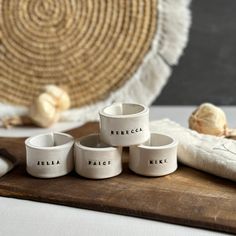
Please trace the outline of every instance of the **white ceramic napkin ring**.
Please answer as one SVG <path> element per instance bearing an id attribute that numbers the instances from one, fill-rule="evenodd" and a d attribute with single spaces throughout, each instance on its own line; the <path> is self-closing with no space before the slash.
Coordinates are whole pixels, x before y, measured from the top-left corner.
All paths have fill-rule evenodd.
<path id="1" fill-rule="evenodd" d="M 44 178 L 52 178 L 62 176 L 68 174 L 73 169 L 74 165 L 73 154 L 73 150 L 74 138 L 69 134 L 54 132 L 56 133 L 50 133 L 37 135 L 29 138 L 25 141 L 26 149 L 26 166 L 27 172 L 31 175 L 35 177 Z"/>
<path id="2" fill-rule="evenodd" d="M 149 125 L 149 108 L 140 104 L 122 103 L 115 103 L 104 108 L 99 112 L 101 121 L 100 124 L 101 139 L 105 142 L 113 146 L 126 146 L 135 145 L 143 143 L 148 140 L 150 136 Z"/>
<path id="3" fill-rule="evenodd" d="M 129 168 L 136 173 L 141 175 L 148 176 L 160 176 L 169 174 L 173 172 L 177 169 L 177 146 L 178 142 L 171 137 L 166 135 L 155 133 L 151 133 L 150 139 L 146 142 L 144 144 L 132 146 L 130 147 L 130 151 Z"/>
<path id="4" fill-rule="evenodd" d="M 122 147 L 112 147 L 100 141 L 99 134 L 90 134 L 92 135 L 85 136 L 81 138 L 75 142 L 75 169 L 78 174 L 84 177 L 94 179 L 100 179 L 109 178 L 117 175 L 121 173 L 122 169 Z"/>

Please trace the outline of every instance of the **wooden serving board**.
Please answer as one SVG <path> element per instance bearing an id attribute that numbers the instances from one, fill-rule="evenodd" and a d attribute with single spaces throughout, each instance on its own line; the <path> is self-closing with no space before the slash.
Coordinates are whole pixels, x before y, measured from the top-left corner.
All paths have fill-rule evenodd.
<path id="1" fill-rule="evenodd" d="M 151 178 L 139 176 L 131 172 L 127 166 L 127 159 L 128 153 L 124 153 L 124 171 L 118 176 L 110 179 L 102 180 L 89 180 L 81 177 L 73 172 L 66 176 L 53 179 L 39 179 L 31 177 L 26 173 L 25 166 L 25 154 L 24 139 L 18 139 L 0 138 L 0 148 L 5 148 L 20 160 L 20 165 L 6 175 L 0 178 L 0 195 L 10 197 L 64 205 L 100 211 L 133 216 L 191 226 L 211 229 L 228 232 L 236 233 L 236 183 L 204 173 L 181 165 L 176 172 L 168 176 L 156 178 Z M 82 127 L 68 132 L 75 137 L 79 137 L 89 133 L 98 131 L 98 125 L 95 123 L 90 123 Z"/>

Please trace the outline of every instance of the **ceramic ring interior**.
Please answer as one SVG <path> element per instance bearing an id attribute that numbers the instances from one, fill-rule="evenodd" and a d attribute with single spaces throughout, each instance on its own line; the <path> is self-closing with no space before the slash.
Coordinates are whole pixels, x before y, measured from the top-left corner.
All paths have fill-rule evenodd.
<path id="1" fill-rule="evenodd" d="M 130 151 L 129 168 L 136 173 L 141 175 L 148 176 L 160 176 L 169 174 L 173 172 L 177 169 L 177 148 L 178 142 L 171 137 L 163 134 L 155 133 L 151 133 L 150 139 L 143 144 L 139 145 L 131 146 Z"/>
<path id="2" fill-rule="evenodd" d="M 67 174 L 72 170 L 74 166 L 73 155 L 73 149 L 74 139 L 71 135 L 63 133 L 56 132 L 54 133 L 49 133 L 37 135 L 29 138 L 25 141 L 26 149 L 26 168 L 28 173 L 33 176 L 41 178 L 52 178 L 62 176 Z"/>
<path id="3" fill-rule="evenodd" d="M 84 177 L 94 179 L 100 179 L 109 178 L 117 175 L 121 173 L 122 169 L 122 162 L 121 158 L 122 152 L 122 147 L 112 147 L 105 143 L 100 140 L 100 134 L 90 134 L 92 135 L 85 136 L 81 138 L 75 142 L 75 169 L 78 174 Z"/>
<path id="4" fill-rule="evenodd" d="M 140 104 L 126 103 L 115 103 L 111 105 L 104 108 L 99 112 L 100 118 L 100 126 L 101 138 L 104 142 L 109 144 L 113 146 L 128 146 L 142 143 L 148 140 L 150 136 L 149 125 L 149 108 L 145 106 Z"/>

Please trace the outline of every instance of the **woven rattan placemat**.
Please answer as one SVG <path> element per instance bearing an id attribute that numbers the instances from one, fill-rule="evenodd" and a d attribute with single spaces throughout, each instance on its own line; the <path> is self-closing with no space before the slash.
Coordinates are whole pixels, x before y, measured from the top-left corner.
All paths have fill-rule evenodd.
<path id="1" fill-rule="evenodd" d="M 133 102 L 148 105 L 158 96 L 171 73 L 171 66 L 176 65 L 188 40 L 188 33 L 191 21 L 189 6 L 190 0 L 137 0 L 133 1 L 121 0 L 88 0 L 0 0 L 0 108 L 1 112 L 0 116 L 9 114 L 2 103 L 9 103 L 16 114 L 19 110 L 17 106 L 28 106 L 45 85 L 52 84 L 63 86 L 68 92 L 71 98 L 73 110 L 66 114 L 62 119 L 86 122 L 96 119 L 98 109 L 114 102 Z"/>
<path id="2" fill-rule="evenodd" d="M 1 12 L 0 20 L 1 58 L 1 66 L 0 87 L 0 99 L 22 105 L 28 105 L 46 84 L 56 84 L 66 86 L 72 99 L 72 105 L 78 107 L 100 100 L 110 92 L 116 90 L 126 82 L 138 68 L 150 47 L 157 28 L 158 17 L 157 6 L 157 0 L 117 1 L 92 1 L 72 0 L 66 1 L 16 0 L 0 0 Z"/>

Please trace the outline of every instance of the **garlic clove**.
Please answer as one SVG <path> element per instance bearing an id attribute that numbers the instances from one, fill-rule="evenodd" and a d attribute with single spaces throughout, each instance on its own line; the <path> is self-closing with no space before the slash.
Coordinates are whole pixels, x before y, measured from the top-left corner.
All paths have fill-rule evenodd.
<path id="1" fill-rule="evenodd" d="M 223 136 L 227 135 L 228 129 L 228 127 L 225 113 L 222 109 L 212 104 L 208 103 L 203 103 L 205 104 L 200 105 L 192 114 L 189 119 L 189 128 L 195 130 L 200 133 L 218 136 Z"/>
<path id="2" fill-rule="evenodd" d="M 34 124 L 32 120 L 26 115 L 20 115 L 22 116 L 16 115 L 15 116 L 2 118 L 1 121 L 2 121 L 2 125 L 3 127 L 8 129 L 12 127 L 19 126 L 27 126 L 32 125 Z"/>
<path id="3" fill-rule="evenodd" d="M 68 109 L 69 109 L 71 103 L 70 98 L 67 92 L 61 88 L 55 85 L 46 85 L 44 89 L 45 92 L 50 95 L 54 98 L 56 102 L 56 106 L 59 111 L 64 111 Z"/>
<path id="4" fill-rule="evenodd" d="M 229 129 L 227 134 L 226 137 L 227 138 L 231 139 L 236 140 L 236 129 Z"/>
<path id="5" fill-rule="evenodd" d="M 67 92 L 61 88 L 55 85 L 48 85 L 44 88 L 44 92 L 37 97 L 33 102 L 29 109 L 28 116 L 23 117 L 19 116 L 2 119 L 3 126 L 8 128 L 12 126 L 26 125 L 30 125 L 35 124 L 41 127 L 48 127 L 59 121 L 61 112 L 67 110 L 70 106 L 71 101 L 69 96 Z"/>
<path id="6" fill-rule="evenodd" d="M 38 126 L 43 127 L 48 127 L 55 123 L 59 120 L 60 116 L 59 112 L 57 110 L 56 106 L 56 102 L 54 98 L 48 94 L 47 93 L 43 93 L 37 97 L 31 106 L 29 110 L 29 116 Z"/>

